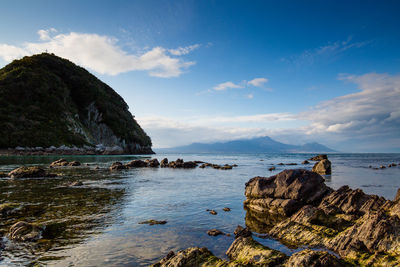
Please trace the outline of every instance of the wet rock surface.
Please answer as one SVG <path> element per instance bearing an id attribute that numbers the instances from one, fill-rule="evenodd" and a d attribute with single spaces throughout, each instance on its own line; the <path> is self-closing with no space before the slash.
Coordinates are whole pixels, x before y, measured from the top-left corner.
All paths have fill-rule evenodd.
<path id="1" fill-rule="evenodd" d="M 35 178 L 48 177 L 52 177 L 56 176 L 55 174 L 51 174 L 46 172 L 43 168 L 35 166 L 28 167 L 22 166 L 8 173 L 8 176 L 12 178 Z"/>
<path id="2" fill-rule="evenodd" d="M 312 171 L 322 175 L 330 175 L 331 173 L 331 163 L 328 159 L 324 159 L 318 162 L 313 166 Z"/>
<path id="3" fill-rule="evenodd" d="M 329 267 L 340 267 L 345 266 L 343 262 L 333 255 L 325 251 L 318 251 L 307 249 L 296 253 L 292 255 L 286 263 L 284 267 L 320 267 L 324 266 Z"/>
<path id="4" fill-rule="evenodd" d="M 320 161 L 326 159 L 328 159 L 328 156 L 325 154 L 321 154 L 310 158 L 309 160 L 316 161 Z"/>
<path id="5" fill-rule="evenodd" d="M 285 170 L 278 174 L 268 178 L 264 177 L 256 177 L 251 179 L 246 183 L 245 194 L 247 198 L 244 204 L 248 208 L 257 212 L 283 213 L 286 216 L 291 214 L 297 210 L 303 205 L 317 202 L 333 190 L 325 185 L 322 177 L 316 173 L 300 169 L 295 170 Z"/>
<path id="6" fill-rule="evenodd" d="M 33 241 L 38 240 L 41 236 L 43 230 L 44 229 L 40 227 L 30 223 L 28 223 L 24 221 L 19 221 L 11 226 L 9 232 L 8 236 L 11 240 L 22 241 Z"/>
<path id="7" fill-rule="evenodd" d="M 335 191 L 323 185 L 313 186 L 305 188 L 315 188 L 307 193 L 302 193 L 310 197 L 313 201 L 304 197 L 298 198 L 301 186 L 292 186 L 287 181 L 285 187 L 288 192 L 276 190 L 279 186 L 277 176 L 290 177 L 286 170 L 274 177 L 266 178 L 257 177 L 250 180 L 246 185 L 246 193 L 247 199 L 244 204 L 247 209 L 246 220 L 246 225 L 258 232 L 263 232 L 278 239 L 285 244 L 296 247 L 300 246 L 321 247 L 335 252 L 350 264 L 361 265 L 378 265 L 393 266 L 393 263 L 400 261 L 400 189 L 394 201 L 387 201 L 383 197 L 365 194 L 361 189 L 354 189 L 344 186 Z M 339 266 L 335 259 L 326 255 L 316 261 L 309 255 L 305 258 L 303 254 L 296 253 L 298 259 L 290 261 L 286 264 L 301 264 L 297 266 Z M 283 204 L 283 196 L 296 201 L 296 212 L 291 213 L 284 209 L 289 206 Z M 304 175 L 304 171 L 295 173 L 302 176 L 302 184 L 316 184 L 312 175 Z M 323 194 L 318 193 L 316 198 L 315 192 L 324 187 Z"/>
<path id="8" fill-rule="evenodd" d="M 150 219 L 152 220 L 148 220 L 144 221 L 138 223 L 141 224 L 156 225 L 162 225 L 167 223 L 167 221 L 165 220 L 158 220 Z"/>
<path id="9" fill-rule="evenodd" d="M 225 233 L 217 229 L 210 229 L 212 230 L 208 230 L 207 233 L 209 236 L 212 236 L 225 235 Z"/>

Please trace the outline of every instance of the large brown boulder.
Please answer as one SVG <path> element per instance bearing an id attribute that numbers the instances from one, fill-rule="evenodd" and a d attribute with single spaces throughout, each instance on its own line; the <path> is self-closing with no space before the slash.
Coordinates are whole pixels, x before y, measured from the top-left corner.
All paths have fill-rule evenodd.
<path id="1" fill-rule="evenodd" d="M 147 167 L 156 167 L 160 166 L 160 164 L 158 160 L 156 159 L 151 159 L 144 161 L 147 163 Z"/>
<path id="2" fill-rule="evenodd" d="M 165 159 L 161 160 L 160 165 L 163 169 L 163 167 L 168 167 L 168 158 L 163 158 Z"/>
<path id="3" fill-rule="evenodd" d="M 331 163 L 328 159 L 324 159 L 318 162 L 313 166 L 312 171 L 322 175 L 330 175 L 331 173 Z"/>
<path id="4" fill-rule="evenodd" d="M 265 177 L 256 177 L 251 179 L 246 183 L 245 194 L 247 198 L 259 199 L 260 198 L 287 199 L 295 200 L 301 203 L 308 204 L 319 202 L 323 197 L 333 190 L 325 185 L 324 180 L 319 174 L 302 169 L 294 169 L 292 170 L 285 170 L 276 175 L 267 178 Z"/>
<path id="5" fill-rule="evenodd" d="M 33 178 L 44 177 L 48 176 L 45 170 L 39 167 L 35 166 L 28 167 L 22 166 L 24 167 L 20 167 L 10 172 L 9 172 L 8 176 L 12 178 Z"/>

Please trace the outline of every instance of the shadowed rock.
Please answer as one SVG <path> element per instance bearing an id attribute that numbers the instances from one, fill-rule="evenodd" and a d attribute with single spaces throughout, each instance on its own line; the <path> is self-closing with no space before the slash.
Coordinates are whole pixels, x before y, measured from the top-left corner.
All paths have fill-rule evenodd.
<path id="1" fill-rule="evenodd" d="M 9 234 L 9 238 L 13 240 L 20 241 L 34 241 L 39 239 L 43 230 L 42 228 L 26 222 L 24 221 L 19 221 L 10 227 Z"/>
<path id="2" fill-rule="evenodd" d="M 141 160 L 132 160 L 132 161 L 126 164 L 125 166 L 129 167 L 130 168 L 145 167 L 147 167 L 147 163 L 145 161 Z"/>
<path id="3" fill-rule="evenodd" d="M 12 171 L 8 174 L 9 177 L 14 178 L 30 178 L 49 177 L 53 177 L 57 175 L 47 174 L 45 170 L 41 168 L 36 166 L 28 167 L 22 166 L 24 167 L 20 167 Z"/>
<path id="4" fill-rule="evenodd" d="M 115 162 L 111 165 L 110 169 L 111 171 L 120 170 L 127 169 L 127 166 L 124 165 L 120 162 Z"/>

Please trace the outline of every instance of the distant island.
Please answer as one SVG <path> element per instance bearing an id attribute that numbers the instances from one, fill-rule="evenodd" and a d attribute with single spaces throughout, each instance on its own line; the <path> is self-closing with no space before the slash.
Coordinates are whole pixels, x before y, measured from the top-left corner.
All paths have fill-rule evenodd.
<path id="1" fill-rule="evenodd" d="M 0 70 L 0 149 L 8 151 L 13 149 L 22 153 L 26 152 L 49 153 L 78 153 L 87 154 L 88 152 L 98 154 L 134 154 L 153 153 L 151 139 L 140 126 L 129 111 L 126 102 L 109 86 L 84 69 L 67 60 L 50 53 L 43 53 L 36 55 L 15 60 Z"/>
<path id="2" fill-rule="evenodd" d="M 286 144 L 276 141 L 266 135 L 265 137 L 260 137 L 249 139 L 242 139 L 223 142 L 209 143 L 193 143 L 189 145 L 170 148 L 165 148 L 155 149 L 156 152 L 161 153 L 266 153 L 270 152 L 283 153 L 308 152 L 316 152 L 320 153 L 325 152 L 334 152 L 336 151 L 323 145 L 315 142 L 302 145 L 292 145 Z"/>

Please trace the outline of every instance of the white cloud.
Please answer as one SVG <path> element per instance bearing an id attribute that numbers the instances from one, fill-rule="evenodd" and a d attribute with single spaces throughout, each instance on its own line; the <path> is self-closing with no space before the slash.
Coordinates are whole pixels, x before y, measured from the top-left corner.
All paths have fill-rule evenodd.
<path id="1" fill-rule="evenodd" d="M 248 99 L 253 99 L 254 98 L 254 94 L 251 93 L 246 96 Z"/>
<path id="2" fill-rule="evenodd" d="M 248 84 L 256 87 L 261 87 L 266 83 L 268 82 L 268 79 L 264 78 L 256 78 L 250 81 L 248 81 Z"/>
<path id="3" fill-rule="evenodd" d="M 282 59 L 282 61 L 287 62 L 298 65 L 309 64 L 313 64 L 322 59 L 331 59 L 343 53 L 348 50 L 363 47 L 371 43 L 371 41 L 356 42 L 352 42 L 352 38 L 351 36 L 346 40 L 342 41 L 338 41 L 332 42 L 322 46 L 312 49 L 308 49 L 304 51 L 300 54 L 285 58 Z"/>
<path id="4" fill-rule="evenodd" d="M 157 117 L 140 119 L 139 122 L 153 139 L 156 147 L 166 147 L 183 145 L 195 142 L 213 142 L 255 137 L 267 135 L 279 141 L 294 144 L 300 144 L 305 142 L 316 141 L 340 151 L 359 152 L 380 151 L 400 151 L 400 75 L 394 75 L 369 73 L 364 75 L 340 75 L 339 79 L 347 82 L 356 84 L 358 88 L 357 92 L 328 100 L 297 114 L 287 113 L 275 113 L 240 116 L 224 116 L 170 119 Z"/>
<path id="5" fill-rule="evenodd" d="M 41 42 L 27 42 L 20 46 L 16 46 L 5 44 L 0 44 L 0 57 L 8 62 L 12 60 L 26 55 L 30 55 L 40 53 L 47 51 L 68 59 L 79 65 L 93 70 L 102 74 L 116 75 L 120 73 L 131 71 L 147 71 L 151 76 L 167 78 L 180 76 L 186 69 L 196 62 L 186 61 L 178 57 L 168 55 L 169 50 L 162 47 L 155 47 L 148 51 L 140 54 L 132 54 L 125 51 L 117 44 L 118 40 L 115 38 L 103 35 L 71 32 L 67 34 L 55 34 L 56 30 L 52 28 L 51 29 L 38 31 Z M 188 53 L 195 48 L 182 48 L 180 56 Z"/>
<path id="6" fill-rule="evenodd" d="M 244 87 L 238 84 L 234 84 L 233 82 L 229 81 L 227 82 L 221 83 L 214 87 L 213 89 L 218 91 L 222 91 L 224 90 L 238 88 L 242 88 Z"/>
<path id="7" fill-rule="evenodd" d="M 263 78 L 255 78 L 249 81 L 243 80 L 240 84 L 236 84 L 230 81 L 229 81 L 216 85 L 213 89 L 217 91 L 221 91 L 229 89 L 240 88 L 244 88 L 250 85 L 257 87 L 263 87 L 266 82 L 267 84 L 268 80 L 269 79 Z M 249 98 L 253 98 L 251 97 L 254 95 L 250 94 L 246 96 Z"/>
<path id="8" fill-rule="evenodd" d="M 168 51 L 173 55 L 177 56 L 189 54 L 192 51 L 200 47 L 200 45 L 199 44 L 196 44 L 192 45 L 184 47 L 180 47 L 176 49 L 169 49 Z"/>

